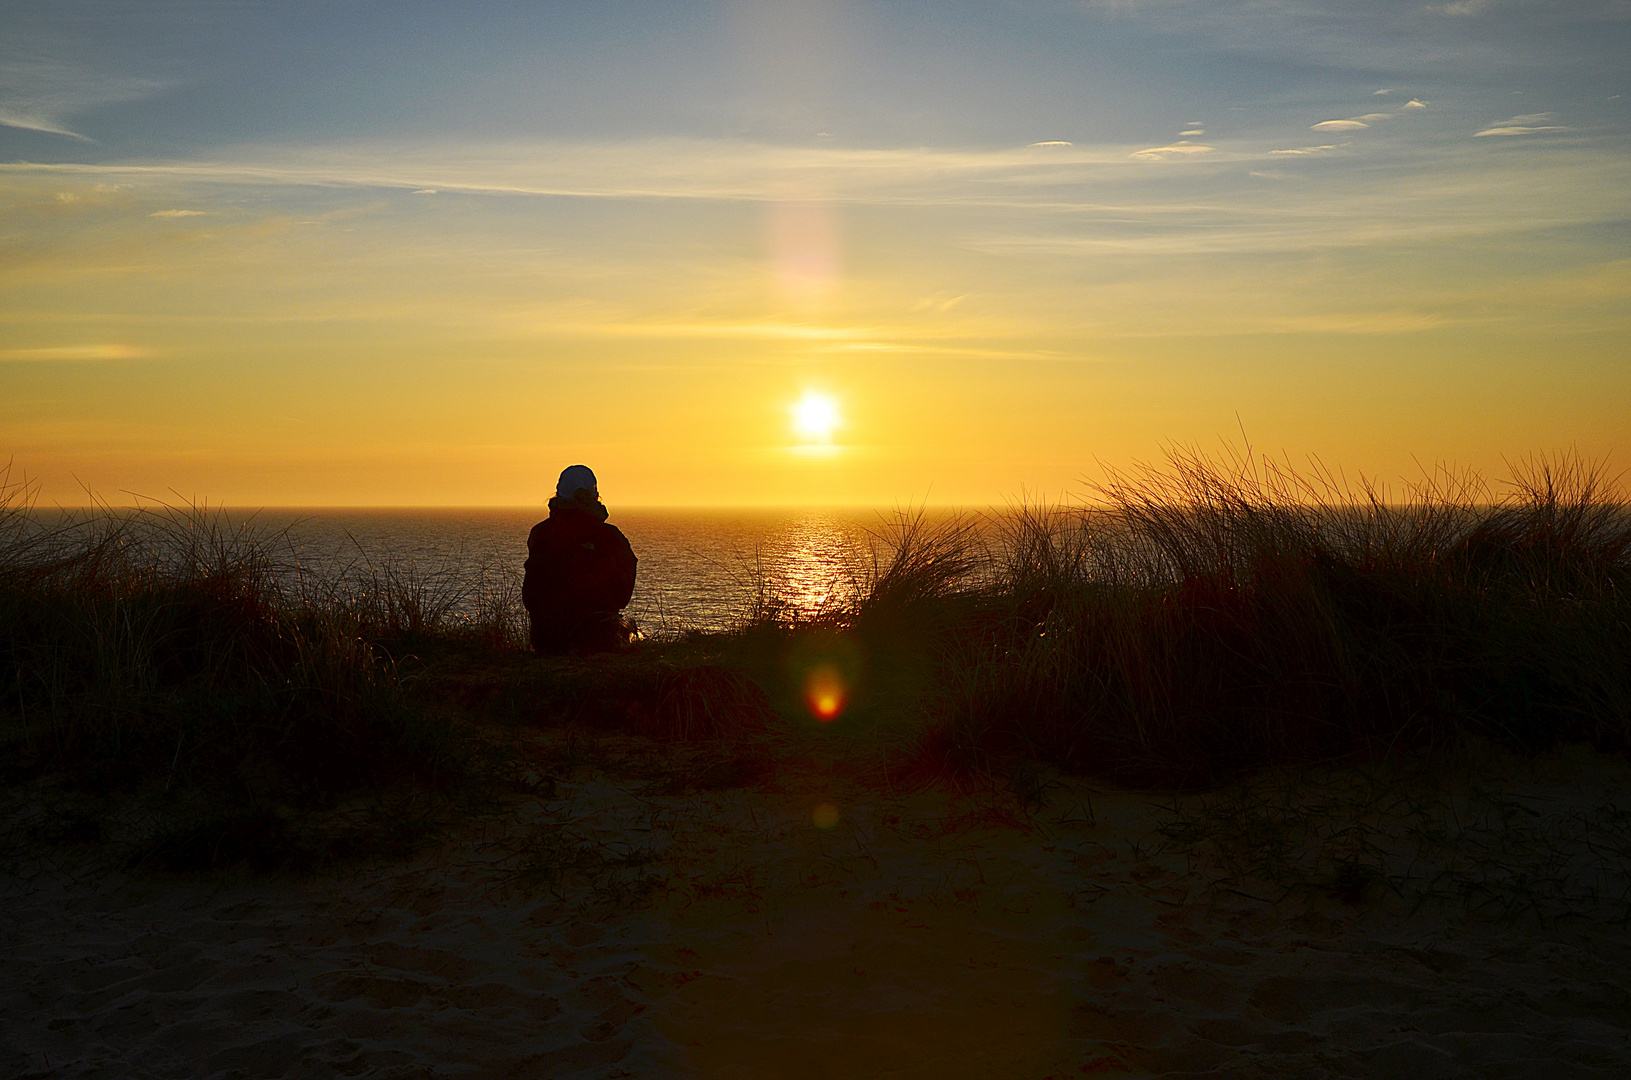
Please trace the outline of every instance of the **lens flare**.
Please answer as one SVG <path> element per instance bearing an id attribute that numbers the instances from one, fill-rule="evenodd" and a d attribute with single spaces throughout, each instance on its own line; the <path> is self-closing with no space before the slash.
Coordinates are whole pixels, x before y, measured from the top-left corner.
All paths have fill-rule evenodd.
<path id="1" fill-rule="evenodd" d="M 813 668 L 806 677 L 804 688 L 805 701 L 812 714 L 821 722 L 829 722 L 837 718 L 843 711 L 847 702 L 848 690 L 841 673 L 835 666 L 823 664 Z"/>
<path id="2" fill-rule="evenodd" d="M 769 205 L 768 236 L 771 263 L 782 300 L 804 315 L 816 315 L 829 305 L 841 277 L 839 227 L 831 203 L 823 200 L 807 199 L 773 203 Z"/>
<path id="3" fill-rule="evenodd" d="M 828 803 L 821 803 L 814 807 L 812 814 L 812 822 L 818 829 L 827 830 L 836 826 L 840 816 L 839 810 L 835 805 Z"/>

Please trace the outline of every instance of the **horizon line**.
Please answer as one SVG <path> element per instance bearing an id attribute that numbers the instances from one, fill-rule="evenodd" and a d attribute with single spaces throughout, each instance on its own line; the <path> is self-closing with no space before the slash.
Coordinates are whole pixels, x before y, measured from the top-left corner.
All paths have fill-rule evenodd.
<path id="1" fill-rule="evenodd" d="M 48 507 L 29 507 L 30 512 L 41 510 L 86 511 L 161 509 L 240 512 L 349 511 L 521 511 L 548 510 L 547 502 L 509 504 L 399 503 L 263 504 L 161 502 L 156 499 L 120 505 L 54 503 Z M 607 510 L 615 512 L 666 510 L 702 511 L 707 510 L 795 510 L 814 509 L 849 510 L 928 509 L 970 509 L 974 503 L 925 503 L 914 502 L 876 503 L 778 502 L 758 503 L 610 503 Z"/>

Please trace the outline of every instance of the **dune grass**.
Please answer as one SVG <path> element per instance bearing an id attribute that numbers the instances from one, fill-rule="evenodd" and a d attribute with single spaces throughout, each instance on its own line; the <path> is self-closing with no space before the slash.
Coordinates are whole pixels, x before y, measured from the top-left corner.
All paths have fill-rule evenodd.
<path id="1" fill-rule="evenodd" d="M 1631 522 L 1605 471 L 1570 457 L 1533 459 L 1498 493 L 1471 475 L 1442 474 L 1392 500 L 1374 486 L 1347 487 L 1323 472 L 1306 475 L 1262 460 L 1177 454 L 1163 468 L 1112 477 L 1088 507 L 1021 507 L 1001 520 L 1006 531 L 970 601 L 949 585 L 933 649 L 936 689 L 920 750 L 951 769 L 981 768 L 1018 754 L 1125 783 L 1171 787 L 1209 786 L 1268 765 L 1384 757 L 1475 736 L 1531 750 L 1576 740 L 1622 750 L 1631 731 Z"/>
<path id="2" fill-rule="evenodd" d="M 0 780 L 13 789 L 48 781 L 69 792 L 127 792 L 180 808 L 147 828 L 138 857 L 181 868 L 242 860 L 274 867 L 284 851 L 408 850 L 437 826 L 424 800 L 544 771 L 506 733 L 569 726 L 646 738 L 668 748 L 652 781 L 681 789 L 739 786 L 773 779 L 777 754 L 835 751 L 887 781 L 1000 781 L 1024 798 L 1042 767 L 1150 788 L 1213 788 L 1269 766 L 1380 761 L 1477 737 L 1528 752 L 1572 741 L 1623 751 L 1631 725 L 1631 520 L 1608 473 L 1571 457 L 1531 459 L 1494 491 L 1472 475 L 1443 473 L 1397 495 L 1252 458 L 1179 453 L 1159 467 L 1113 477 L 1082 506 L 1025 505 L 937 523 L 907 512 L 880 530 L 874 561 L 852 590 L 812 614 L 764 590 L 736 631 L 644 642 L 614 655 L 532 658 L 510 578 L 476 584 L 366 561 L 328 580 L 302 572 L 281 539 L 197 508 L 94 513 L 43 527 L 24 485 L 0 480 Z M 94 813 L 75 809 L 35 831 L 67 842 L 96 833 Z M 820 686 L 838 687 L 834 715 L 820 716 Z"/>
<path id="3" fill-rule="evenodd" d="M 267 867 L 347 848 L 337 835 L 355 833 L 357 847 L 404 848 L 397 834 L 415 815 L 378 812 L 361 828 L 355 811 L 321 837 L 311 830 L 312 813 L 335 810 L 348 795 L 455 786 L 473 767 L 471 748 L 446 721 L 417 703 L 402 682 L 393 650 L 429 635 L 491 647 L 494 631 L 477 619 L 451 620 L 449 603 L 406 575 L 365 567 L 341 581 L 314 582 L 280 554 L 280 538 L 199 507 L 94 512 L 45 520 L 33 514 L 28 487 L 0 474 L 0 780 L 11 787 L 46 781 L 58 789 L 29 832 L 74 839 L 106 834 L 106 823 L 90 827 L 86 799 L 139 799 L 159 812 L 142 814 L 134 856 L 184 868 L 243 859 Z"/>
<path id="4" fill-rule="evenodd" d="M 29 527 L 25 489 L 8 483 L 0 491 L 0 672 L 12 768 L 71 766 L 70 774 L 86 784 L 117 785 L 161 778 L 165 786 L 228 782 L 251 796 L 265 788 L 282 796 L 320 798 L 404 773 L 427 779 L 455 765 L 456 751 L 413 707 L 376 642 L 420 629 L 412 614 L 418 598 L 330 590 L 314 596 L 273 559 L 276 540 L 198 508 L 86 515 L 43 528 Z"/>

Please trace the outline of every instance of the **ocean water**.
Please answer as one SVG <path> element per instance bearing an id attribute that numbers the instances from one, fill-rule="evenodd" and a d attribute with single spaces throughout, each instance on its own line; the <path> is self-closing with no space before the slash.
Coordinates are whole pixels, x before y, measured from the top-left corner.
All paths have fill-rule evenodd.
<path id="1" fill-rule="evenodd" d="M 740 620 L 752 610 L 757 592 L 766 588 L 807 613 L 845 598 L 877 558 L 887 558 L 894 512 L 865 509 L 619 509 L 613 506 L 610 521 L 624 532 L 639 560 L 636 588 L 628 612 L 647 633 L 675 633 L 690 629 L 722 629 Z M 315 509 L 231 513 L 229 517 L 270 538 L 277 556 L 321 580 L 388 564 L 437 581 L 457 594 L 493 587 L 519 587 L 529 530 L 547 511 L 540 509 Z M 949 516 L 948 510 L 928 514 L 931 523 Z"/>
<path id="2" fill-rule="evenodd" d="M 484 597 L 508 595 L 518 607 L 528 532 L 548 511 L 541 508 L 188 510 L 27 511 L 23 516 L 24 534 L 37 532 L 49 542 L 30 550 L 50 558 L 80 550 L 111 524 L 131 520 L 122 542 L 173 552 L 197 529 L 252 539 L 290 585 L 322 593 L 334 585 L 343 593 L 365 588 L 371 573 L 392 572 L 425 584 L 430 597 L 455 613 L 476 614 Z M 624 532 L 639 560 L 636 587 L 627 612 L 649 636 L 728 628 L 751 615 L 759 598 L 769 596 L 805 615 L 845 601 L 876 567 L 887 564 L 903 518 L 902 511 L 865 509 L 620 509 L 612 505 L 610 521 Z M 906 512 L 932 531 L 954 519 L 969 522 L 985 537 L 1000 538 L 989 515 L 938 509 Z M 6 522 L 0 519 L 0 549 L 8 548 Z"/>

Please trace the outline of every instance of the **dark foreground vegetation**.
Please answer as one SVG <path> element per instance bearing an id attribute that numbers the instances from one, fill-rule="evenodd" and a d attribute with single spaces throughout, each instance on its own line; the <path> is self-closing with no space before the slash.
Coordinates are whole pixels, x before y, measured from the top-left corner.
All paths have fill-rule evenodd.
<path id="1" fill-rule="evenodd" d="M 764 593 L 736 632 L 643 642 L 617 655 L 532 658 L 512 588 L 466 596 L 400 569 L 365 566 L 325 582 L 301 575 L 271 537 L 196 510 L 100 513 L 42 530 L 21 484 L 0 486 L 0 781 L 14 796 L 88 808 L 32 817 L 35 840 L 64 844 L 104 837 L 112 805 L 143 808 L 131 859 L 183 869 L 239 859 L 275 867 L 370 851 L 409 851 L 450 806 L 479 792 L 546 784 L 585 731 L 658 745 L 654 782 L 716 789 L 768 781 L 788 755 L 825 754 L 894 784 L 1022 777 L 1039 766 L 1160 789 L 1212 787 L 1269 766 L 1389 759 L 1476 738 L 1529 752 L 1572 741 L 1623 752 L 1631 735 L 1631 521 L 1608 474 L 1573 458 L 1534 459 L 1499 490 L 1448 472 L 1395 497 L 1242 456 L 1218 461 L 1191 454 L 1106 484 L 1091 507 L 1024 507 L 935 526 L 908 514 L 884 530 L 873 568 L 849 595 L 812 614 Z M 551 760 L 528 759 L 518 732 L 572 732 Z"/>

